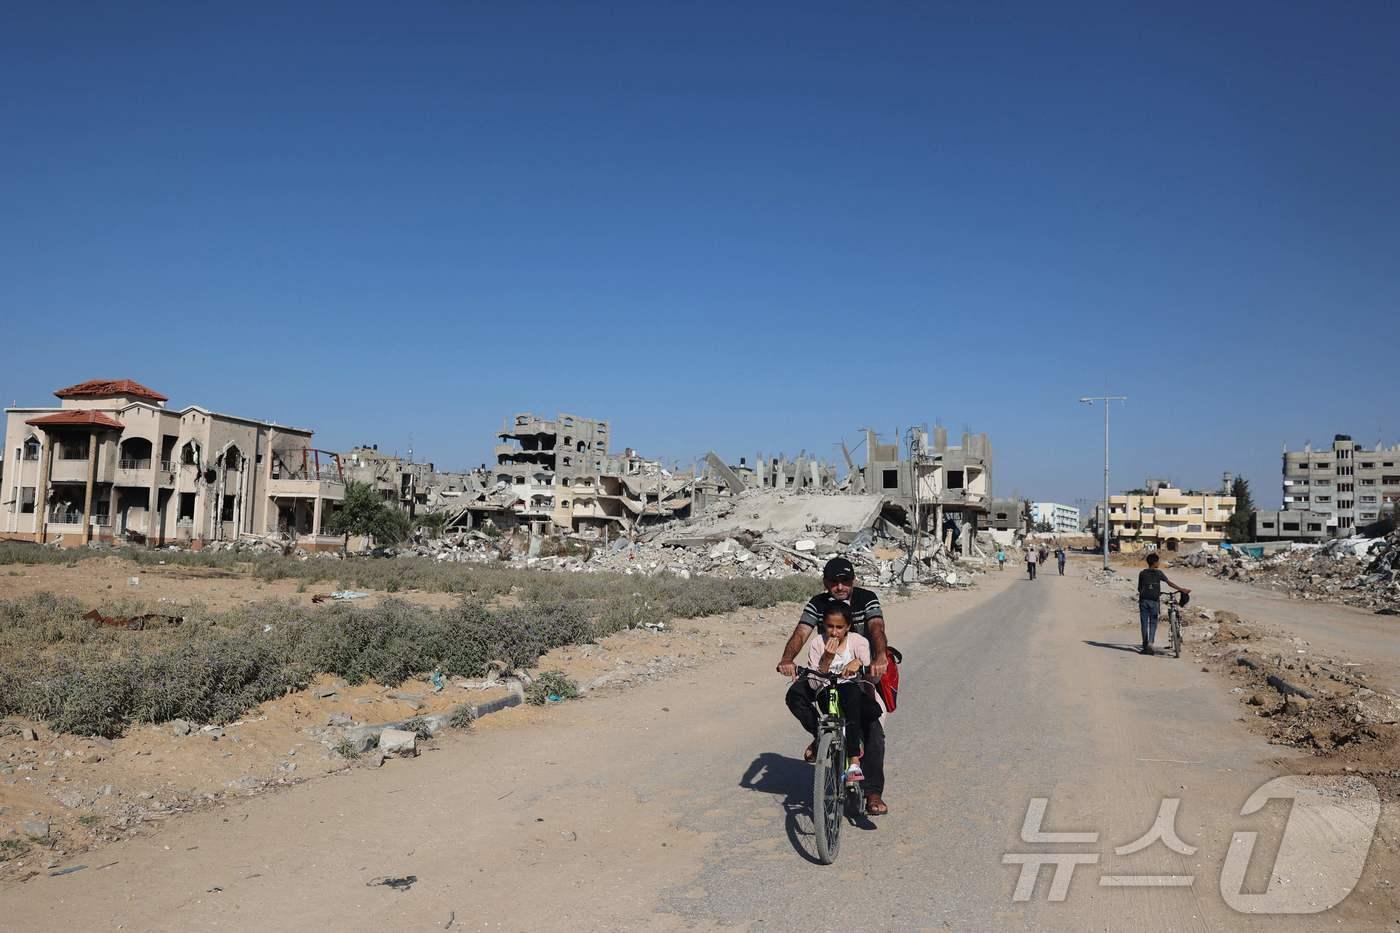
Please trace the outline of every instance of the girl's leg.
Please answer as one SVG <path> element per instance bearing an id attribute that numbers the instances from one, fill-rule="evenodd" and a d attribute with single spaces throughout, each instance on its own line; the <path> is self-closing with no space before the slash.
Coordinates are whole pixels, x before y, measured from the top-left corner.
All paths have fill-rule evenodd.
<path id="1" fill-rule="evenodd" d="M 864 718 L 864 707 L 862 689 L 856 683 L 844 683 L 837 686 L 846 727 L 846 753 L 849 758 L 858 758 L 863 754 Z"/>

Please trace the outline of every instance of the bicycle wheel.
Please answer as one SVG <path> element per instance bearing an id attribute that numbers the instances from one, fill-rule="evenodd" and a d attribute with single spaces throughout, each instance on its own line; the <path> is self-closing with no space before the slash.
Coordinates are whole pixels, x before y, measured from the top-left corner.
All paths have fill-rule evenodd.
<path id="1" fill-rule="evenodd" d="M 1179 659 L 1181 655 L 1182 638 L 1181 636 L 1180 613 L 1174 606 L 1170 611 L 1170 632 L 1174 657 Z"/>
<path id="2" fill-rule="evenodd" d="M 813 818 L 818 858 L 821 863 L 830 864 L 835 861 L 839 847 L 839 840 L 845 805 L 844 772 L 844 745 L 837 731 L 823 731 L 820 737 L 815 763 L 813 791 Z"/>

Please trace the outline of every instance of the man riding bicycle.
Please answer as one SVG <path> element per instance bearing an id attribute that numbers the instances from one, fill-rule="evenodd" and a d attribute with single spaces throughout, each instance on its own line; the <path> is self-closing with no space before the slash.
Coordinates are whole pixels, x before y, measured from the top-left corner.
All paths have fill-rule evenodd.
<path id="1" fill-rule="evenodd" d="M 869 640 L 872 663 L 867 676 L 872 683 L 878 683 L 888 670 L 889 662 L 883 612 L 877 595 L 872 591 L 857 587 L 854 566 L 847 558 L 837 557 L 826 563 L 823 573 L 825 591 L 813 597 L 805 607 L 785 646 L 776 671 L 785 676 L 794 677 L 796 672 L 795 658 L 825 617 L 828 606 L 835 602 L 849 604 L 852 621 L 851 630 Z M 864 753 L 862 760 L 868 815 L 883 815 L 889 811 L 883 799 L 885 738 L 883 727 L 877 717 L 865 722 Z M 788 708 L 815 740 L 820 717 L 816 708 L 816 692 L 806 678 L 800 678 L 790 686 L 786 698 Z M 814 740 L 804 752 L 804 760 L 813 761 L 817 749 Z"/>

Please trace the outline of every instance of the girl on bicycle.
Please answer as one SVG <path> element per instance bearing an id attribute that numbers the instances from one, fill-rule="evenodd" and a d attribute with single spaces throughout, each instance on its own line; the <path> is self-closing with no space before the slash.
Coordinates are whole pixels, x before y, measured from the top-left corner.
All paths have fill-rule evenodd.
<path id="1" fill-rule="evenodd" d="M 809 652 L 809 667 L 824 672 L 838 672 L 840 676 L 837 689 L 846 725 L 846 746 L 849 758 L 845 779 L 850 782 L 863 780 L 864 776 L 859 763 L 863 753 L 862 738 L 865 732 L 865 723 L 881 716 L 883 711 L 879 703 L 864 686 L 860 676 L 862 667 L 871 664 L 870 644 L 866 638 L 851 631 L 852 617 L 850 606 L 841 602 L 832 602 L 826 610 L 823 622 L 823 635 L 812 640 Z M 814 678 L 808 678 L 814 691 L 820 691 L 826 684 Z"/>

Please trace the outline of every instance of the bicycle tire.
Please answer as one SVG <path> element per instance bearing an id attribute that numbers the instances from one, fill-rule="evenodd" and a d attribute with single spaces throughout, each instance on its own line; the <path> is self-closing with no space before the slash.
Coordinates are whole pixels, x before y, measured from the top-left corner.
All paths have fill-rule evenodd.
<path id="1" fill-rule="evenodd" d="M 1181 655 L 1182 639 L 1181 634 L 1180 613 L 1174 606 L 1170 612 L 1170 631 L 1174 657 L 1179 659 Z"/>
<path id="2" fill-rule="evenodd" d="M 837 857 L 846 802 L 844 783 L 844 745 L 836 731 L 826 731 L 820 737 L 815 762 L 813 790 L 813 820 L 818 860 L 823 864 L 832 864 Z"/>

